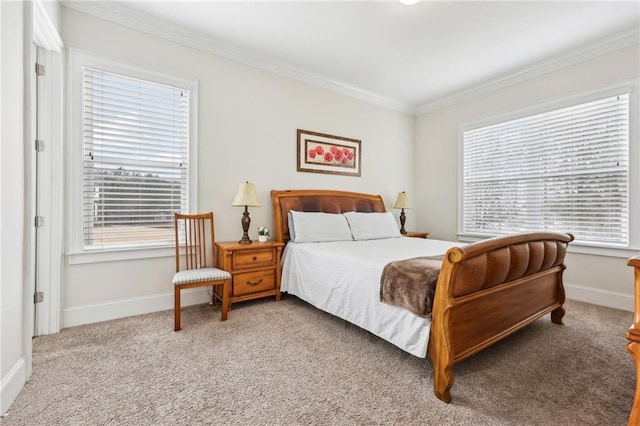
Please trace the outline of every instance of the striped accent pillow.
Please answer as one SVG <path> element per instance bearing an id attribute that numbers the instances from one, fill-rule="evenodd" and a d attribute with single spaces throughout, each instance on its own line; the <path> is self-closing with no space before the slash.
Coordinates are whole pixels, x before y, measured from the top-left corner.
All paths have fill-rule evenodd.
<path id="1" fill-rule="evenodd" d="M 173 276 L 172 284 L 177 285 L 197 282 L 217 280 L 231 279 L 231 275 L 229 272 L 216 268 L 202 268 L 200 269 L 179 271 Z"/>

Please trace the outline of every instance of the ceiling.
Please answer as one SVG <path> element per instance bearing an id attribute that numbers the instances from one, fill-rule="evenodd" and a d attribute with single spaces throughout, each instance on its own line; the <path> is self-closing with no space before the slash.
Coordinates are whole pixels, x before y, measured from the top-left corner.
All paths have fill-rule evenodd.
<path id="1" fill-rule="evenodd" d="M 536 70 L 540 73 L 567 62 L 567 58 L 582 59 L 637 42 L 640 37 L 640 2 L 587 1 L 577 2 L 545 1 L 536 2 L 444 1 L 424 1 L 408 7 L 395 1 L 280 1 L 118 1 L 62 1 L 65 5 L 127 24 L 236 60 L 402 110 L 415 113 L 443 101 L 480 88 L 510 81 Z"/>

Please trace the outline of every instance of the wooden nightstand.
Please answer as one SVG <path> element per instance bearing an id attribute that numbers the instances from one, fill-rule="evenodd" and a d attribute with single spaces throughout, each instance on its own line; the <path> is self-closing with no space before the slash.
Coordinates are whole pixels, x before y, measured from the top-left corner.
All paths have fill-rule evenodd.
<path id="1" fill-rule="evenodd" d="M 230 304 L 237 302 L 270 296 L 275 296 L 276 301 L 281 300 L 280 285 L 281 274 L 280 261 L 284 243 L 270 241 L 262 243 L 254 242 L 248 244 L 240 244 L 236 242 L 222 242 L 216 243 L 217 249 L 217 267 L 232 273 L 232 283 L 230 299 Z"/>
<path id="2" fill-rule="evenodd" d="M 425 232 L 408 232 L 403 236 L 407 237 L 420 238 L 424 238 L 424 239 L 428 238 L 429 233 Z"/>

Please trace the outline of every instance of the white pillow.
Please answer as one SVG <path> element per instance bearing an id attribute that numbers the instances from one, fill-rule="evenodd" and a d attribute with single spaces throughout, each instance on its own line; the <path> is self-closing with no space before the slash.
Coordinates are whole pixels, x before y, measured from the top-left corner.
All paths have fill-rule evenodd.
<path id="1" fill-rule="evenodd" d="M 289 211 L 291 220 L 289 230 L 291 241 L 296 242 L 320 242 L 354 240 L 346 218 L 341 214 L 337 214 L 317 212 L 307 212 Z"/>
<path id="2" fill-rule="evenodd" d="M 364 240 L 401 237 L 399 229 L 394 217 L 391 212 L 377 213 L 348 212 L 343 214 L 347 218 L 354 240 Z"/>

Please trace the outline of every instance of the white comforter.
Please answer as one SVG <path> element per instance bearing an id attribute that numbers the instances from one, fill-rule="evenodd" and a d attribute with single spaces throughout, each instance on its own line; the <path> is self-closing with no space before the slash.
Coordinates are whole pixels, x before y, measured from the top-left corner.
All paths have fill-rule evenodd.
<path id="1" fill-rule="evenodd" d="M 429 339 L 430 320 L 418 317 L 405 309 L 380 302 L 380 279 L 384 266 L 391 261 L 421 256 L 430 256 L 444 254 L 449 248 L 460 245 L 460 243 L 427 239 L 399 237 L 395 238 L 363 241 L 349 241 L 314 243 L 288 243 L 283 254 L 281 290 L 297 296 L 318 308 L 348 321 L 392 343 L 409 353 L 419 357 L 425 358 Z"/>

